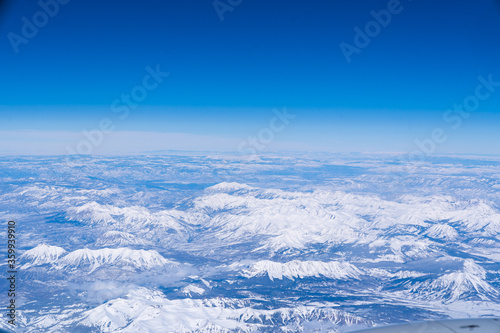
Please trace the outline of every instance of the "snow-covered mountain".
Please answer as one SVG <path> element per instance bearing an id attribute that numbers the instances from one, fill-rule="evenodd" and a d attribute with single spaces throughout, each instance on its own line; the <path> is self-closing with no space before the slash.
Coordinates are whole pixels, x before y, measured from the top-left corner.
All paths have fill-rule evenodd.
<path id="1" fill-rule="evenodd" d="M 463 264 L 463 268 L 454 272 L 443 274 L 437 277 L 429 277 L 409 284 L 411 285 L 408 290 L 413 294 L 420 295 L 427 299 L 443 300 L 448 303 L 460 300 L 469 299 L 487 300 L 497 298 L 500 292 L 494 287 L 487 282 L 486 277 L 487 273 L 485 269 L 475 263 L 470 259 L 466 259 Z"/>
<path id="2" fill-rule="evenodd" d="M 409 240 L 406 245 L 418 247 L 420 252 L 427 241 L 419 236 L 422 231 L 430 237 L 452 241 L 462 237 L 481 236 L 493 237 L 500 232 L 500 212 L 481 200 L 459 201 L 447 196 L 422 197 L 404 196 L 398 201 L 388 201 L 372 195 L 354 195 L 337 191 L 290 192 L 279 190 L 266 190 L 233 183 L 223 183 L 207 189 L 206 194 L 195 200 L 194 211 L 205 213 L 207 223 L 203 226 L 216 231 L 214 238 L 219 242 L 230 244 L 247 241 L 258 238 L 262 248 L 277 251 L 287 248 L 303 249 L 313 244 L 336 244 L 369 243 L 378 240 L 386 234 L 401 231 L 402 234 L 414 236 L 414 241 Z"/>
<path id="3" fill-rule="evenodd" d="M 138 236 L 127 232 L 111 230 L 106 232 L 101 236 L 100 236 L 96 242 L 96 245 L 101 246 L 109 246 L 121 247 L 132 246 L 149 246 L 153 245 L 152 242 L 145 240 Z"/>
<path id="4" fill-rule="evenodd" d="M 93 271 L 98 268 L 105 265 L 115 265 L 134 268 L 135 269 L 150 269 L 175 263 L 166 259 L 157 252 L 153 250 L 134 250 L 126 248 L 116 248 L 118 249 L 105 248 L 97 250 L 91 250 L 86 248 L 77 250 L 69 253 L 57 261 L 56 265 L 57 269 L 85 270 L 89 269 Z"/>
<path id="5" fill-rule="evenodd" d="M 359 279 L 362 272 L 352 264 L 341 262 L 300 261 L 296 260 L 286 263 L 282 263 L 266 260 L 256 262 L 248 269 L 243 271 L 243 275 L 247 277 L 252 277 L 266 275 L 272 280 L 277 279 L 281 280 L 284 278 L 293 279 L 298 278 L 315 277 L 319 278 L 322 277 L 330 279 Z"/>
<path id="6" fill-rule="evenodd" d="M 426 234 L 430 237 L 449 241 L 452 241 L 458 238 L 459 236 L 458 232 L 451 226 L 447 224 L 435 224 L 427 230 Z"/>
<path id="7" fill-rule="evenodd" d="M 25 263 L 21 269 L 28 269 L 32 267 L 47 264 L 59 270 L 80 271 L 93 271 L 103 266 L 110 266 L 127 267 L 135 269 L 144 270 L 160 267 L 167 265 L 176 265 L 177 263 L 167 259 L 162 256 L 155 250 L 135 250 L 127 248 L 104 248 L 93 250 L 86 248 L 73 251 L 68 253 L 63 248 L 41 244 L 34 248 L 25 252 L 21 258 Z"/>
<path id="8" fill-rule="evenodd" d="M 160 293 L 141 288 L 121 298 L 111 301 L 85 313 L 81 324 L 85 326 L 96 327 L 102 332 L 128 332 L 132 333 L 155 332 L 187 332 L 194 331 L 217 332 L 253 332 L 266 327 L 270 324 L 277 328 L 281 327 L 285 328 L 304 321 L 319 320 L 328 322 L 330 327 L 341 324 L 359 324 L 367 322 L 361 318 L 350 315 L 342 311 L 314 306 L 287 307 L 274 310 L 248 308 L 246 302 L 241 300 L 220 298 L 199 300 L 184 299 L 180 300 L 168 300 Z"/>
<path id="9" fill-rule="evenodd" d="M 339 332 L 370 325 L 415 320 L 476 316 L 500 316 L 500 160 L 489 157 L 436 157 L 407 166 L 401 156 L 328 154 L 262 156 L 251 161 L 230 154 L 198 155 L 181 154 L 110 157 L 44 157 L 4 158 L 0 164 L 0 212 L 20 222 L 17 234 L 20 257 L 19 328 L 27 332 L 306 332 Z"/>
<path id="10" fill-rule="evenodd" d="M 20 258 L 20 262 L 24 264 L 20 267 L 23 269 L 27 269 L 34 266 L 38 266 L 46 264 L 53 264 L 57 262 L 60 257 L 61 257 L 68 252 L 64 249 L 57 246 L 52 246 L 45 244 L 41 244 L 31 249 L 24 252 Z"/>

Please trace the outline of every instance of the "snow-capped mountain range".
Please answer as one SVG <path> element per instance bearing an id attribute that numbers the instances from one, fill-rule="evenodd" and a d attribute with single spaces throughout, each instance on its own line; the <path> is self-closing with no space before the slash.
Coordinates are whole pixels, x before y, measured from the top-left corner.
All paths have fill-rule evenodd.
<path id="1" fill-rule="evenodd" d="M 25 332 L 261 332 L 346 331 L 379 324 L 413 320 L 478 316 L 500 316 L 500 159 L 442 157 L 401 169 L 401 157 L 389 155 L 360 156 L 356 155 L 266 156 L 250 161 L 231 155 L 168 155 L 104 158 L 72 157 L 8 158 L 1 163 L 0 211 L 19 222 L 19 269 L 22 273 L 19 320 Z"/>

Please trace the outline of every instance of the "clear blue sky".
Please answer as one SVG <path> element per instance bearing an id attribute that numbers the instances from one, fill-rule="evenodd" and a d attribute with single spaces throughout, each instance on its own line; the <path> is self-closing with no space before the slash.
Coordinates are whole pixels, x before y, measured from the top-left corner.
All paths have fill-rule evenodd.
<path id="1" fill-rule="evenodd" d="M 389 151 L 412 151 L 416 140 L 430 139 L 433 128 L 442 128 L 448 137 L 445 142 L 437 144 L 436 152 L 492 153 L 500 155 L 500 87 L 481 103 L 478 108 L 454 130 L 457 121 L 443 121 L 445 111 L 475 93 L 479 75 L 500 83 L 500 2 L 496 0 L 460 1 L 401 0 L 398 13 L 391 15 L 391 21 L 347 62 L 339 44 L 345 42 L 354 46 L 355 26 L 364 30 L 367 23 L 374 20 L 369 11 L 387 10 L 389 1 L 369 0 L 306 1 L 232 0 L 232 11 L 224 11 L 222 22 L 211 0 L 155 1 L 89 1 L 72 0 L 58 8 L 58 12 L 32 37 L 23 37 L 23 16 L 31 23 L 41 9 L 37 0 L 10 1 L 1 7 L 0 120 L 0 152 L 36 152 L 63 152 L 67 144 L 75 145 L 82 137 L 80 131 L 98 128 L 100 119 L 111 118 L 117 137 L 93 152 L 126 151 L 130 140 L 149 142 L 151 133 L 165 134 L 165 144 L 141 144 L 129 150 L 168 149 L 236 149 L 241 141 L 267 127 L 274 116 L 272 109 L 285 107 L 295 116 L 262 150 Z M 112 110 L 113 102 L 143 82 L 148 67 L 157 67 L 170 74 L 122 120 Z M 182 133 L 190 144 L 178 144 L 171 133 Z M 13 47 L 13 34 L 24 39 Z"/>

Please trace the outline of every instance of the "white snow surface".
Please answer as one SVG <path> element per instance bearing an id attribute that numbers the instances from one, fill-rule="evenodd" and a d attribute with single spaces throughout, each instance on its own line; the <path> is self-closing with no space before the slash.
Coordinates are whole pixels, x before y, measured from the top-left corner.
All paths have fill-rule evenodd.
<path id="1" fill-rule="evenodd" d="M 36 266 L 48 264 L 57 269 L 64 270 L 80 270 L 80 269 L 93 271 L 102 266 L 112 266 L 127 267 L 142 270 L 169 265 L 177 265 L 177 263 L 167 259 L 154 250 L 136 250 L 128 248 L 103 248 L 94 250 L 86 248 L 68 252 L 60 247 L 41 244 L 34 248 L 25 252 L 21 258 L 24 263 L 22 269 L 27 269 Z"/>
<path id="2" fill-rule="evenodd" d="M 233 332 L 238 329 L 244 332 L 258 331 L 263 323 L 276 321 L 278 323 L 295 318 L 310 319 L 314 318 L 328 320 L 334 324 L 344 323 L 350 325 L 363 322 L 362 319 L 339 310 L 309 306 L 298 306 L 294 308 L 283 308 L 272 310 L 254 309 L 247 307 L 245 301 L 223 298 L 205 299 L 201 300 L 193 299 L 168 300 L 159 292 L 144 288 L 140 288 L 123 297 L 115 299 L 86 312 L 81 323 L 86 326 L 97 327 L 100 332 L 135 333 L 159 332 Z"/>
<path id="3" fill-rule="evenodd" d="M 23 223 L 19 235 L 19 267 L 26 276 L 21 288 L 23 305 L 18 314 L 20 327 L 28 332 L 73 332 L 94 330 L 98 332 L 232 332 L 236 331 L 337 332 L 341 328 L 334 325 L 411 320 L 435 317 L 500 316 L 500 193 L 500 162 L 489 159 L 434 157 L 432 162 L 416 162 L 409 165 L 388 155 L 355 157 L 353 164 L 340 155 L 325 161 L 321 155 L 311 158 L 270 156 L 247 161 L 235 156 L 196 156 L 70 157 L 67 164 L 57 157 L 45 159 L 6 157 L 1 163 L 0 212 Z M 393 309 L 394 318 L 386 316 Z"/>
<path id="4" fill-rule="evenodd" d="M 58 269 L 70 269 L 74 270 L 79 269 L 89 269 L 93 271 L 98 268 L 105 265 L 111 265 L 128 266 L 137 269 L 149 269 L 164 266 L 168 264 L 173 264 L 174 262 L 166 259 L 154 250 L 134 250 L 127 248 L 119 248 L 115 249 L 109 248 L 97 249 L 99 250 L 83 249 L 77 250 L 70 253 L 58 260 L 56 265 Z"/>
<path id="5" fill-rule="evenodd" d="M 52 246 L 45 244 L 40 244 L 34 248 L 26 251 L 20 256 L 21 263 L 25 263 L 20 267 L 23 269 L 27 269 L 31 267 L 36 266 L 47 264 L 53 264 L 57 262 L 60 257 L 64 255 L 67 251 L 60 247 L 56 246 Z"/>
<path id="6" fill-rule="evenodd" d="M 268 276 L 270 280 L 287 278 L 292 280 L 297 278 L 316 277 L 324 277 L 330 279 L 358 279 L 363 272 L 351 264 L 344 262 L 330 261 L 332 262 L 308 261 L 302 261 L 296 260 L 284 263 L 275 262 L 267 260 L 255 262 L 249 269 L 243 271 L 243 275 L 247 277 L 252 277 L 266 275 Z"/>

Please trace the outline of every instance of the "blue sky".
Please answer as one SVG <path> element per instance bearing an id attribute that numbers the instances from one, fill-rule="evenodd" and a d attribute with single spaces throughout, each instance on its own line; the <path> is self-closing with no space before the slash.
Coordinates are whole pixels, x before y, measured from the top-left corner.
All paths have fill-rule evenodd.
<path id="1" fill-rule="evenodd" d="M 458 121 L 443 121 L 445 111 L 475 93 L 481 77 L 500 83 L 500 42 L 500 2 L 491 0 L 440 2 L 425 0 L 401 0 L 389 23 L 373 34 L 368 45 L 351 55 L 349 63 L 338 45 L 343 42 L 355 46 L 355 26 L 365 31 L 366 24 L 375 20 L 370 11 L 388 10 L 397 1 L 248 1 L 219 1 L 232 9 L 224 12 L 222 21 L 211 1 L 110 1 L 106 3 L 74 0 L 59 5 L 58 11 L 29 38 L 23 36 L 23 17 L 33 24 L 34 17 L 43 19 L 40 2 L 24 0 L 5 4 L 2 14 L 0 52 L 2 56 L 0 90 L 0 153 L 63 153 L 86 138 L 80 132 L 99 129 L 99 122 L 106 117 L 113 122 L 113 129 L 92 149 L 92 153 L 129 152 L 159 149 L 234 150 L 250 136 L 258 136 L 275 116 L 272 109 L 285 107 L 295 117 L 260 150 L 385 151 L 411 152 L 418 146 L 414 141 L 432 138 L 432 131 L 438 127 L 445 132 L 446 140 L 436 144 L 435 153 L 448 152 L 499 154 L 500 87 L 483 100 L 471 115 L 454 128 Z M 113 109 L 113 102 L 142 84 L 148 68 L 170 73 L 154 86 L 123 120 Z M 164 143 L 150 142 L 164 135 Z M 182 144 L 175 139 L 176 135 L 184 138 Z"/>

